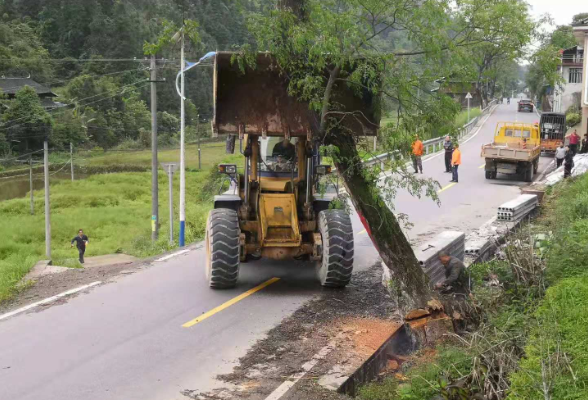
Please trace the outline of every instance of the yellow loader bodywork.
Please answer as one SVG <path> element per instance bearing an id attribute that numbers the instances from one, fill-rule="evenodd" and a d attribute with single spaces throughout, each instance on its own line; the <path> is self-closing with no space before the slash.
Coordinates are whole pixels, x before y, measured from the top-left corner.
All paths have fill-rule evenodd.
<path id="1" fill-rule="evenodd" d="M 294 194 L 260 194 L 259 220 L 261 227 L 261 234 L 260 239 L 262 247 L 297 247 L 301 245 L 301 238 L 298 217 L 296 207 L 296 200 Z"/>

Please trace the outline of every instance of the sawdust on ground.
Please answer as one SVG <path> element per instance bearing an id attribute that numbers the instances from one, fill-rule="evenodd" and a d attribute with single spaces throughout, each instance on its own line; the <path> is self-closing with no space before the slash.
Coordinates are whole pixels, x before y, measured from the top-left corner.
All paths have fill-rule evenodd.
<path id="1" fill-rule="evenodd" d="M 400 323 L 388 320 L 369 318 L 351 318 L 345 319 L 338 322 L 339 329 L 343 332 L 348 334 L 351 338 L 356 351 L 363 355 L 370 356 L 384 344 L 401 325 Z"/>

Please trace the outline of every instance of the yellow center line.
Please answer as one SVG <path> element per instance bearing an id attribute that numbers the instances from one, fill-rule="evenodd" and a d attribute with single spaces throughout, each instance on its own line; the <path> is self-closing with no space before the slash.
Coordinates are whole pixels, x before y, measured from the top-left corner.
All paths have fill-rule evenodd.
<path id="1" fill-rule="evenodd" d="M 251 289 L 236 297 L 209 311 L 194 319 L 183 324 L 182 327 L 189 328 L 220 312 L 246 298 L 255 293 L 276 282 L 280 280 L 279 278 L 273 278 L 256 287 Z"/>
<path id="2" fill-rule="evenodd" d="M 367 229 L 366 231 L 365 229 L 357 233 L 357 235 L 362 235 L 367 233 Z"/>
<path id="3" fill-rule="evenodd" d="M 485 164 L 482 165 L 477 168 L 481 169 L 485 167 L 487 165 Z"/>
<path id="4" fill-rule="evenodd" d="M 445 187 L 441 189 L 437 192 L 439 194 L 452 187 L 456 185 L 455 181 L 454 183 L 451 183 Z"/>

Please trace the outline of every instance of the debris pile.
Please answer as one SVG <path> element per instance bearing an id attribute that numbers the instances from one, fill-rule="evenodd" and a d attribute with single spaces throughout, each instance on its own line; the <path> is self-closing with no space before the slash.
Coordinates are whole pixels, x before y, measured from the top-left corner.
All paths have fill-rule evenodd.
<path id="1" fill-rule="evenodd" d="M 574 167 L 572 170 L 572 178 L 583 174 L 588 171 L 588 154 L 577 154 L 574 158 Z M 546 176 L 545 180 L 540 183 L 552 186 L 563 180 L 564 174 L 564 167 L 562 166 Z"/>

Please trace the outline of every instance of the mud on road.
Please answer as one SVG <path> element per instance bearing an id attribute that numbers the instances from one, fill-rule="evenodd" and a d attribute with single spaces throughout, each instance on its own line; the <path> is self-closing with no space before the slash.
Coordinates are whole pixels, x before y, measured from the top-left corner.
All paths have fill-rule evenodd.
<path id="1" fill-rule="evenodd" d="M 225 383 L 224 388 L 210 393 L 202 393 L 195 389 L 188 389 L 182 392 L 187 398 L 200 400 L 217 399 L 236 399 L 263 400 L 292 375 L 302 371 L 301 367 L 329 343 L 337 343 L 331 353 L 314 367 L 280 399 L 346 399 L 350 398 L 319 386 L 319 380 L 336 365 L 355 365 L 359 359 L 364 360 L 376 350 L 398 327 L 400 323 L 395 315 L 390 296 L 381 283 L 381 267 L 379 263 L 366 271 L 354 275 L 352 283 L 342 290 L 325 290 L 316 298 L 310 301 L 267 333 L 267 337 L 255 344 L 240 361 L 231 374 L 217 377 Z"/>

